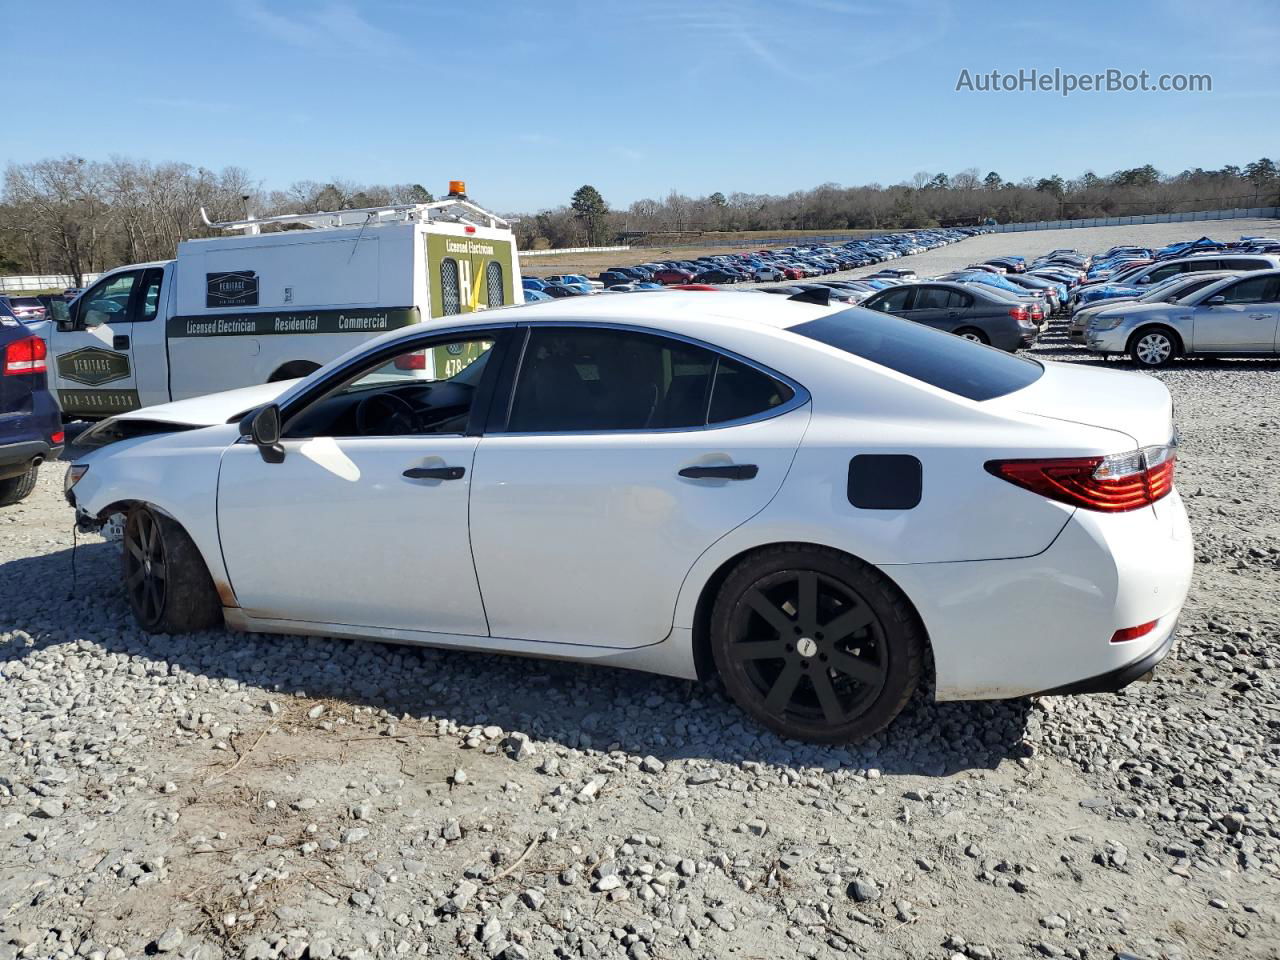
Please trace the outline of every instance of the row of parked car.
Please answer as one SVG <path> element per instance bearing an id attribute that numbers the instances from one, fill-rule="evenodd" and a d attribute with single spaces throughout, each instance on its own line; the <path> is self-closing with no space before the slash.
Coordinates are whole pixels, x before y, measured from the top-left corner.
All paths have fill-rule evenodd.
<path id="1" fill-rule="evenodd" d="M 1206 236 L 1156 249 L 1117 245 L 1090 259 L 1084 281 L 1072 289 L 1068 338 L 1101 355 L 1127 354 L 1141 366 L 1160 367 L 1180 356 L 1274 356 L 1280 353 L 1280 238 L 1246 235 L 1235 241 L 1217 241 Z"/>
<path id="2" fill-rule="evenodd" d="M 872 265 L 947 245 L 986 231 L 981 228 L 927 230 L 862 238 L 839 244 L 829 243 L 661 261 L 653 261 L 631 266 L 615 266 L 601 272 L 595 281 L 581 275 L 558 275 L 542 278 L 522 277 L 526 302 L 601 292 L 628 292 L 694 285 L 719 285 L 743 282 L 798 281 Z"/>

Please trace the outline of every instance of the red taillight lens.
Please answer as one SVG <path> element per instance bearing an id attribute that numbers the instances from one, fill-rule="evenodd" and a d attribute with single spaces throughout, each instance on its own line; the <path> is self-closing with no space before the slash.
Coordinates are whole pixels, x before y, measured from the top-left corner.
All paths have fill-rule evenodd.
<path id="1" fill-rule="evenodd" d="M 5 347 L 3 374 L 8 375 L 20 375 L 48 372 L 46 363 L 47 349 L 45 342 L 39 336 L 31 336 L 10 343 Z"/>
<path id="2" fill-rule="evenodd" d="M 1110 643 L 1120 643 L 1137 639 L 1148 634 L 1154 629 L 1159 620 L 1154 620 L 1145 623 L 1115 631 L 1111 639 Z"/>
<path id="3" fill-rule="evenodd" d="M 1027 321 L 1029 316 L 1028 312 L 1025 307 L 1020 306 L 1009 309 L 1009 315 L 1019 323 L 1023 323 Z"/>
<path id="4" fill-rule="evenodd" d="M 51 435 L 50 439 L 50 443 L 54 445 L 62 445 L 65 441 L 65 431 L 58 431 Z"/>
<path id="5" fill-rule="evenodd" d="M 992 474 L 1052 500 L 1100 512 L 1124 512 L 1150 505 L 1172 492 L 1177 449 L 1171 445 L 1159 445 L 1124 454 L 1096 457 L 991 461 L 984 466 Z"/>
<path id="6" fill-rule="evenodd" d="M 394 366 L 400 370 L 426 370 L 426 357 L 425 352 L 415 352 L 396 357 L 394 361 Z"/>

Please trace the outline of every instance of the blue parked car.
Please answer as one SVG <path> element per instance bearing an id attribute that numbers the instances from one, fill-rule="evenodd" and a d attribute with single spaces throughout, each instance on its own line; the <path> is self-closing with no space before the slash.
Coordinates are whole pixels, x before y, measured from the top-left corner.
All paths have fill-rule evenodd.
<path id="1" fill-rule="evenodd" d="M 48 389 L 47 374 L 47 348 L 44 340 L 35 335 L 6 308 L 0 314 L 0 507 L 17 503 L 29 495 L 35 486 L 39 466 L 45 461 L 59 457 L 64 444 L 60 408 Z"/>
<path id="2" fill-rule="evenodd" d="M 523 293 L 525 303 L 542 302 L 549 301 L 555 299 L 540 289 L 532 289 L 526 288 Z"/>
<path id="3" fill-rule="evenodd" d="M 547 285 L 545 281 L 539 278 L 531 277 L 521 277 L 522 287 L 525 291 L 543 291 Z"/>

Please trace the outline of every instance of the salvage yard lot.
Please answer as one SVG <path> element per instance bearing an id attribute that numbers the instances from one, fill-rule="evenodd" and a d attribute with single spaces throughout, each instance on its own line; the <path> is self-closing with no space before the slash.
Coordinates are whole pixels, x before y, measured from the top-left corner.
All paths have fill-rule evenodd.
<path id="1" fill-rule="evenodd" d="M 1280 363 L 1185 361 L 1157 374 L 1173 393 L 1183 444 L 1177 478 L 1196 534 L 1196 572 L 1172 659 L 1121 695 L 942 705 L 918 700 L 887 734 L 859 747 L 826 748 L 781 741 L 752 723 L 715 687 L 602 668 L 345 641 L 211 633 L 175 638 L 140 635 L 119 592 L 118 548 L 93 535 L 74 543 L 59 470 L 45 469 L 33 497 L 0 517 L 0 956 L 354 957 L 768 957 L 857 955 L 873 957 L 1274 957 L 1280 954 L 1280 707 L 1277 703 L 1280 621 Z M 901 261 L 924 276 L 1008 252 L 1031 256 L 1063 245 L 1094 252 L 1115 243 L 1276 232 L 1275 220 L 986 235 Z M 1032 355 L 1097 364 L 1054 328 Z"/>

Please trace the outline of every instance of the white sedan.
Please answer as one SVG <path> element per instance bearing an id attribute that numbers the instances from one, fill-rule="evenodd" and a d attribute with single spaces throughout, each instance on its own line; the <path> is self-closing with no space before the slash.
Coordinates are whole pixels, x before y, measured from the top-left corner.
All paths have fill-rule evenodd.
<path id="1" fill-rule="evenodd" d="M 1173 478 L 1175 455 L 1170 395 L 1158 381 L 1141 374 L 1036 362 L 862 308 L 833 310 L 754 293 L 672 292 L 560 301 L 449 318 L 379 337 L 305 378 L 128 412 L 91 428 L 81 439 L 91 450 L 68 469 L 67 494 L 86 526 L 124 514 L 123 585 L 136 619 L 149 632 L 186 632 L 221 625 L 248 631 L 352 637 L 584 660 L 684 677 L 719 678 L 746 712 L 784 736 L 826 742 L 856 741 L 887 726 L 923 681 L 944 701 L 1116 690 L 1149 671 L 1168 653 L 1192 572 L 1192 540 Z"/>

